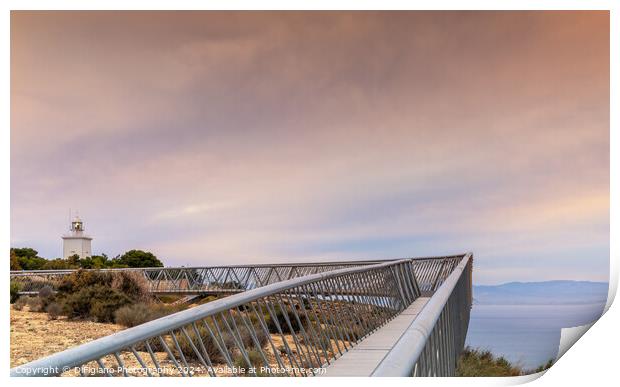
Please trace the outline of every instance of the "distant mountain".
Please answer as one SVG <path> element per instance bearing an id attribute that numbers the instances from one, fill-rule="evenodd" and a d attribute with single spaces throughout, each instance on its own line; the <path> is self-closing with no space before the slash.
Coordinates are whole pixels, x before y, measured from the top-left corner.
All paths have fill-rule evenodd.
<path id="1" fill-rule="evenodd" d="M 478 285 L 473 287 L 474 297 L 474 304 L 487 305 L 520 305 L 524 304 L 531 305 L 554 304 L 582 304 L 605 303 L 607 298 L 608 290 L 608 282 L 602 282 L 558 280 L 556 281 L 534 282 L 512 282 L 494 286 Z"/>

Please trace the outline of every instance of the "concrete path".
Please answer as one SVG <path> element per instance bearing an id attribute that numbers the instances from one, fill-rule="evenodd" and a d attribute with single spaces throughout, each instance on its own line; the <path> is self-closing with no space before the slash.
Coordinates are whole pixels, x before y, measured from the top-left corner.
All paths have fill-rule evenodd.
<path id="1" fill-rule="evenodd" d="M 420 297 L 411 305 L 400 314 L 377 331 L 361 341 L 358 345 L 354 347 L 329 365 L 326 369 L 326 373 L 320 376 L 336 377 L 337 376 L 369 376 L 376 368 L 417 316 L 429 299 L 431 297 Z"/>

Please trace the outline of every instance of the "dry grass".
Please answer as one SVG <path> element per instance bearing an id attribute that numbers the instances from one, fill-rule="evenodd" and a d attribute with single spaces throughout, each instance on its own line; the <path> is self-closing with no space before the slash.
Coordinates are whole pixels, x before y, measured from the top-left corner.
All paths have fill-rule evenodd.
<path id="1" fill-rule="evenodd" d="M 71 321 L 63 317 L 51 321 L 46 313 L 36 313 L 28 311 L 28 306 L 21 311 L 10 309 L 10 361 L 11 367 L 17 366 L 95 339 L 120 331 L 124 329 L 121 325 L 98 323 L 83 321 Z"/>
<path id="2" fill-rule="evenodd" d="M 80 320 L 68 320 L 65 316 L 55 320 L 50 320 L 47 314 L 30 312 L 27 306 L 21 311 L 11 309 L 11 344 L 10 349 L 11 357 L 10 362 L 11 368 L 93 340 L 126 329 L 120 325 L 107 323 L 98 323 Z M 174 369 L 174 365 L 164 352 L 156 352 L 156 357 L 162 367 Z M 122 357 L 127 367 L 141 368 L 134 356 L 129 353 L 122 353 Z M 276 356 L 270 345 L 266 345 L 264 349 L 271 366 L 277 366 Z M 272 338 L 276 348 L 283 347 L 284 341 L 280 335 L 273 334 Z M 297 349 L 291 335 L 285 334 L 284 338 L 291 349 L 296 353 Z M 103 359 L 106 366 L 115 366 L 116 362 L 110 355 Z M 149 367 L 155 366 L 149 359 L 148 353 L 139 352 Z M 204 366 L 195 376 L 208 376 Z M 196 361 L 187 361 L 191 367 L 198 367 L 202 366 Z M 77 376 L 77 372 L 73 370 L 62 376 Z M 282 353 L 282 360 L 288 365 L 287 357 Z M 307 351 L 305 345 L 301 344 L 303 352 Z M 96 364 L 88 364 L 94 369 Z M 219 376 L 231 376 L 226 374 L 219 374 Z"/>

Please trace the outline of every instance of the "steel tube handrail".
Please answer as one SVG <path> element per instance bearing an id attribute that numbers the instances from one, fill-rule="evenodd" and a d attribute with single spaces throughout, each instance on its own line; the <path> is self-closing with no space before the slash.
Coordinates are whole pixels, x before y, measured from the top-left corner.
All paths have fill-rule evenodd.
<path id="1" fill-rule="evenodd" d="M 191 324 L 196 321 L 213 315 L 280 292 L 306 285 L 317 281 L 389 267 L 410 261 L 408 260 L 399 260 L 374 265 L 346 268 L 290 279 L 253 289 L 167 316 L 143 324 L 46 357 L 11 369 L 10 376 L 50 376 L 36 371 L 39 370 L 58 370 L 51 375 L 63 372 L 88 362 L 119 351 L 145 340 Z"/>
<path id="2" fill-rule="evenodd" d="M 21 275 L 52 274 L 72 273 L 79 270 L 94 271 L 132 271 L 155 270 L 183 270 L 213 268 L 267 268 L 277 266 L 297 267 L 314 266 L 330 266 L 353 265 L 367 265 L 413 259 L 418 260 L 443 259 L 461 257 L 462 254 L 442 256 L 418 257 L 390 258 L 385 259 L 340 261 L 312 262 L 286 263 L 266 263 L 250 264 L 228 265 L 201 266 L 161 267 L 126 268 L 76 269 L 57 269 L 35 270 L 10 270 L 10 276 Z"/>
<path id="3" fill-rule="evenodd" d="M 464 271 L 466 267 L 470 262 L 472 258 L 472 253 L 467 253 L 458 265 L 440 287 L 429 300 L 416 318 L 411 324 L 373 372 L 370 376 L 377 376 L 381 377 L 388 376 L 400 377 L 411 376 L 415 366 L 422 353 L 429 338 L 439 319 L 442 312 L 462 275 L 470 275 Z"/>
<path id="4" fill-rule="evenodd" d="M 232 294 L 284 280 L 297 277 L 344 268 L 377 264 L 397 261 L 402 259 L 368 260 L 280 264 L 234 265 L 218 266 L 166 268 L 123 268 L 101 269 L 81 269 L 87 272 L 95 272 L 107 275 L 128 274 L 140 274 L 148 282 L 149 292 L 156 294 Z M 53 291 L 58 290 L 66 277 L 75 274 L 79 269 L 63 269 L 57 270 L 11 271 L 11 281 L 17 282 L 19 294 L 28 295 L 34 294 L 46 287 L 51 287 Z M 455 256 L 420 258 L 402 258 L 415 260 L 417 279 L 422 286 L 421 290 L 426 293 L 431 292 L 441 285 L 443 280 L 464 255 Z"/>

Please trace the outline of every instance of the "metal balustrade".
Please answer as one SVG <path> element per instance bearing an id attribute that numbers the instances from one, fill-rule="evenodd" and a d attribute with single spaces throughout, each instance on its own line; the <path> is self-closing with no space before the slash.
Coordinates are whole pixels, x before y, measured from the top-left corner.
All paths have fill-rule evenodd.
<path id="1" fill-rule="evenodd" d="M 372 376 L 454 376 L 460 354 L 464 346 L 470 317 L 470 311 L 472 303 L 472 276 L 473 258 L 471 254 L 466 254 L 442 285 L 437 290 L 407 330 L 373 373 Z"/>
<path id="2" fill-rule="evenodd" d="M 149 284 L 150 292 L 157 294 L 233 294 L 288 279 L 344 268 L 375 264 L 386 261 L 352 261 L 344 262 L 285 264 L 269 264 L 199 267 L 159 268 L 128 268 L 106 269 L 84 269 L 90 271 L 97 271 L 106 273 L 125 272 L 136 272 L 142 274 Z M 49 286 L 54 290 L 58 289 L 64 278 L 78 270 L 54 270 L 10 271 L 11 281 L 19 284 L 19 294 L 35 294 L 45 286 Z"/>
<path id="3" fill-rule="evenodd" d="M 374 373 L 379 376 L 394 374 L 396 368 L 401 374 L 420 376 L 453 374 L 458 354 L 463 347 L 471 304 L 471 254 L 457 256 L 387 261 L 382 263 L 369 263 L 300 276 L 264 285 L 254 284 L 255 288 L 149 322 L 12 369 L 11 376 L 92 375 L 121 376 L 308 376 L 320 374 L 324 368 L 403 311 L 424 293 L 432 296 L 412 325 Z"/>
<path id="4" fill-rule="evenodd" d="M 129 268 L 107 269 L 87 269 L 85 270 L 111 273 L 125 271 L 136 272 L 142 274 L 149 284 L 150 292 L 157 294 L 233 294 L 289 279 L 344 268 L 363 266 L 387 262 L 386 260 L 366 260 L 364 261 L 350 261 L 315 263 L 238 265 L 228 266 L 161 268 Z M 78 270 L 54 270 L 10 271 L 11 281 L 19 284 L 19 294 L 35 294 L 46 285 L 57 291 L 63 279 Z M 420 258 L 416 259 L 416 270 L 420 279 L 421 289 L 425 291 L 431 291 L 437 287 L 458 262 L 459 256 L 441 257 Z"/>

